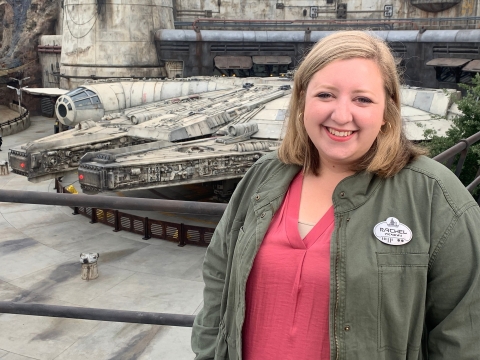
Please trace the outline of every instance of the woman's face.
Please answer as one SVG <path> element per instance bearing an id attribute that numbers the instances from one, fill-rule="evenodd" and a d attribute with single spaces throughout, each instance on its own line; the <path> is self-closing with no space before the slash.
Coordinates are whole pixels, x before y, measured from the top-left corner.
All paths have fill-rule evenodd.
<path id="1" fill-rule="evenodd" d="M 304 115 L 304 125 L 309 137 L 319 152 L 322 167 L 327 166 L 349 166 L 364 155 L 369 150 L 377 136 L 384 121 L 385 95 L 383 78 L 377 65 L 373 60 L 358 58 L 343 60 L 336 60 L 317 72 L 312 78 L 307 88 L 306 93 Z"/>

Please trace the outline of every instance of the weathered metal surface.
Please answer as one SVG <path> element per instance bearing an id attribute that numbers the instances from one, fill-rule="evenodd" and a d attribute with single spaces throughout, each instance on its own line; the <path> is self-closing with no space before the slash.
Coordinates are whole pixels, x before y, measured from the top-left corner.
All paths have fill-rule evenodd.
<path id="1" fill-rule="evenodd" d="M 287 65 L 291 63 L 292 63 L 292 61 L 291 57 L 287 56 L 252 56 L 252 60 L 254 64 L 282 64 Z"/>
<path id="2" fill-rule="evenodd" d="M 184 81 L 102 83 L 77 89 L 59 98 L 56 108 L 64 123 L 77 125 L 74 129 L 44 138 L 37 141 L 12 148 L 9 154 L 11 166 L 14 172 L 28 177 L 29 181 L 39 181 L 60 176 L 78 167 L 80 158 L 87 152 L 123 149 L 116 152 L 128 152 L 137 151 L 137 145 L 155 142 L 142 148 L 155 149 L 173 145 L 171 142 L 191 140 L 210 136 L 222 127 L 235 120 L 248 119 L 255 114 L 268 103 L 285 95 L 290 90 L 281 90 L 278 85 L 261 85 L 243 87 L 242 81 L 235 85 L 235 79 L 215 79 Z M 98 109 L 92 109 L 91 98 L 97 101 Z M 91 116 L 97 121 L 88 120 L 80 121 Z M 147 98 L 144 91 L 150 91 Z M 88 100 L 91 104 L 83 104 Z M 129 107 L 133 104 L 140 106 Z M 62 108 L 69 109 L 62 112 Z"/>
<path id="3" fill-rule="evenodd" d="M 58 99 L 56 105 L 56 114 L 58 119 L 65 125 L 72 126 L 89 119 L 98 120 L 104 116 L 113 113 L 117 113 L 126 109 L 150 104 L 168 99 L 173 99 L 195 94 L 210 92 L 215 90 L 230 89 L 230 85 L 216 82 L 209 79 L 199 79 L 192 81 L 186 80 L 164 81 L 159 80 L 143 81 L 136 81 L 125 79 L 121 82 L 101 81 L 91 82 L 69 92 Z"/>
<path id="4" fill-rule="evenodd" d="M 247 56 L 217 56 L 214 58 L 215 66 L 221 69 L 248 69 L 252 67 L 252 58 Z"/>
<path id="5" fill-rule="evenodd" d="M 264 154 L 277 148 L 280 143 L 275 141 L 260 140 L 254 141 L 247 141 L 231 144 L 218 143 L 214 140 L 200 140 L 161 150 L 139 152 L 135 155 L 118 156 L 111 163 L 104 163 L 97 161 L 98 158 L 102 159 L 102 153 L 97 153 L 95 157 L 85 159 L 90 161 L 80 164 L 78 171 L 82 189 L 88 191 L 110 191 L 161 187 L 223 180 L 242 177 L 247 170 Z"/>
<path id="6" fill-rule="evenodd" d="M 480 72 L 480 60 L 472 60 L 474 61 L 470 61 L 467 65 L 462 68 L 463 71 L 476 72 Z"/>
<path id="7" fill-rule="evenodd" d="M 433 13 L 444 11 L 453 7 L 460 4 L 461 0 L 410 0 L 411 4 L 421 10 L 428 12 L 435 12 Z"/>
<path id="8" fill-rule="evenodd" d="M 433 66 L 452 67 L 461 67 L 468 63 L 472 59 L 456 58 L 436 58 L 431 60 L 426 63 L 427 66 Z"/>
<path id="9" fill-rule="evenodd" d="M 102 2 L 78 0 L 68 0 L 62 6 L 63 14 L 63 35 L 60 73 L 62 74 L 60 88 L 71 89 L 75 88 L 93 76 L 101 78 L 148 77 L 157 77 L 165 76 L 165 69 L 159 61 L 156 54 L 155 47 L 150 38 L 150 33 L 159 28 L 173 28 L 173 0 L 141 0 L 131 3 L 121 2 Z"/>
<path id="10" fill-rule="evenodd" d="M 201 29 L 197 32 L 187 29 L 160 29 L 155 32 L 155 41 L 159 58 L 164 59 L 181 61 L 183 65 L 182 72 L 184 76 L 210 75 L 215 74 L 229 76 L 277 76 L 295 68 L 313 44 L 331 33 L 331 31 L 320 31 L 313 27 L 303 30 L 284 31 L 274 30 L 263 31 L 254 29 L 242 31 Z M 430 30 L 439 28 L 433 23 L 424 30 L 417 26 L 415 30 L 401 30 L 373 31 L 375 35 L 387 41 L 397 59 L 401 59 L 403 77 L 407 85 L 434 88 L 459 88 L 456 82 L 469 81 L 462 78 L 453 78 L 447 81 L 437 80 L 437 75 L 434 68 L 426 65 L 430 60 L 440 58 L 480 60 L 480 29 L 464 29 Z M 244 68 L 236 71 L 221 69 L 216 66 L 214 59 L 219 56 L 232 56 L 251 57 L 253 66 L 249 69 Z M 291 64 L 256 64 L 253 59 L 257 57 L 276 58 L 291 57 Z M 201 59 L 192 49 L 201 49 Z M 435 21 L 434 17 L 427 21 Z"/>

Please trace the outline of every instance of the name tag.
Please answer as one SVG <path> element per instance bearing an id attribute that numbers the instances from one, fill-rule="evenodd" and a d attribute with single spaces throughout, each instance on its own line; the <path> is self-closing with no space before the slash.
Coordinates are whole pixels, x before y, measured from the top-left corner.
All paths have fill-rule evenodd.
<path id="1" fill-rule="evenodd" d="M 382 242 L 389 245 L 402 245 L 406 244 L 411 241 L 412 237 L 412 232 L 409 227 L 401 223 L 397 218 L 393 217 L 389 217 L 386 221 L 378 223 L 373 230 L 375 237 Z"/>

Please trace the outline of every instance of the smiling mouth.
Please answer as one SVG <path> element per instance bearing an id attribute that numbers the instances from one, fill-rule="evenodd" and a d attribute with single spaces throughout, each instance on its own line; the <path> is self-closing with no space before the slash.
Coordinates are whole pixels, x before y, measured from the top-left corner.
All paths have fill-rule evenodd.
<path id="1" fill-rule="evenodd" d="M 352 134 L 354 132 L 352 131 L 338 131 L 331 128 L 327 127 L 328 132 L 333 135 L 340 137 L 346 137 Z"/>

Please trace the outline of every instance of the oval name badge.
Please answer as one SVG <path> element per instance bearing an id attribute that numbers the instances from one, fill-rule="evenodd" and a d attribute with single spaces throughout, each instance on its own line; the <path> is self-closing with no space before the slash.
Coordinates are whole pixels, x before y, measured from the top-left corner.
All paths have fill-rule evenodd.
<path id="1" fill-rule="evenodd" d="M 379 223 L 375 226 L 373 231 L 376 238 L 382 242 L 389 245 L 402 245 L 406 244 L 411 241 L 412 237 L 412 232 L 409 227 L 401 223 L 397 218 L 393 217 L 389 217 L 386 221 Z"/>

